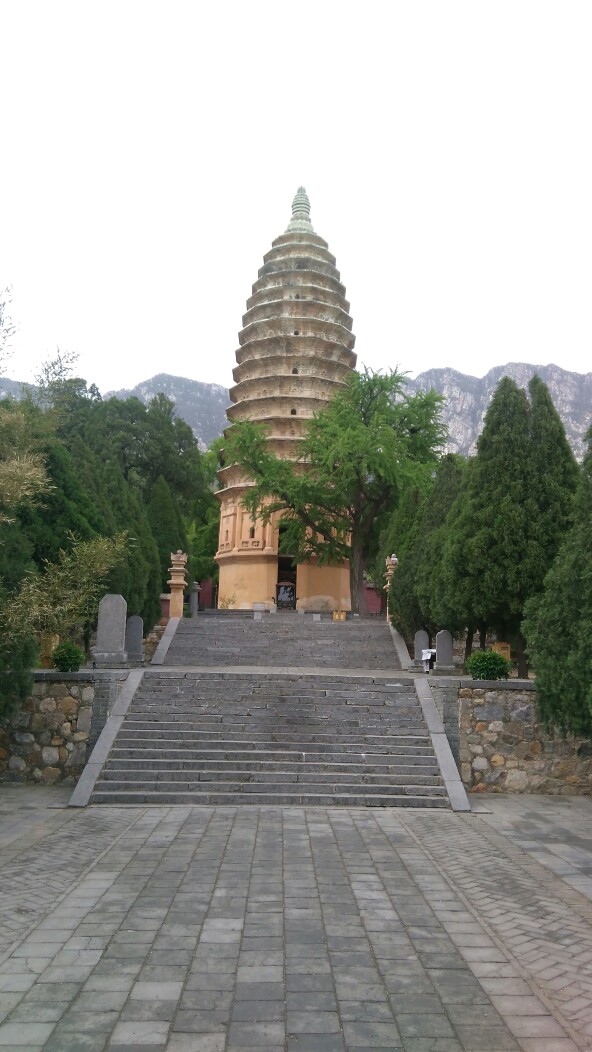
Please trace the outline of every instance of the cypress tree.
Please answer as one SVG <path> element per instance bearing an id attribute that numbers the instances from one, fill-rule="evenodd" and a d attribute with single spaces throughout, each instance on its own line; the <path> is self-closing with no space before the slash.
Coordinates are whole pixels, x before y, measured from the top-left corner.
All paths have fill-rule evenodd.
<path id="1" fill-rule="evenodd" d="M 462 617 L 469 631 L 479 628 L 483 645 L 487 628 L 512 642 L 517 652 L 519 675 L 528 674 L 521 623 L 526 600 L 541 592 L 545 575 L 569 526 L 577 468 L 560 420 L 544 383 L 535 376 L 529 386 L 530 399 L 509 377 L 502 378 L 491 401 L 464 488 L 446 523 L 442 560 L 435 587 L 435 612 L 442 617 L 448 603 L 451 615 Z"/>
<path id="2" fill-rule="evenodd" d="M 424 616 L 415 592 L 415 581 L 417 568 L 421 555 L 421 547 L 422 540 L 421 527 L 426 501 L 426 494 L 417 486 L 409 486 L 402 494 L 399 506 L 392 518 L 386 538 L 387 543 L 386 550 L 389 555 L 393 552 L 398 556 L 399 562 L 391 580 L 389 595 L 389 611 L 393 625 L 407 640 L 411 640 L 418 629 L 426 627 Z M 384 573 L 384 562 L 381 562 L 380 572 Z"/>
<path id="3" fill-rule="evenodd" d="M 586 736 L 592 735 L 592 566 L 592 428 L 587 435 L 588 450 L 583 463 L 573 508 L 573 525 L 546 577 L 542 595 L 534 597 L 526 604 L 523 628 L 527 641 L 528 650 L 536 675 L 537 704 L 541 719 L 550 725 L 554 724 L 563 730 Z"/>
<path id="4" fill-rule="evenodd" d="M 181 515 L 177 505 L 174 500 L 167 482 L 163 475 L 159 475 L 152 489 L 147 509 L 148 522 L 157 547 L 160 560 L 162 575 L 162 588 L 166 591 L 167 572 L 170 562 L 170 554 L 180 549 L 187 552 L 188 546 L 186 533 Z"/>

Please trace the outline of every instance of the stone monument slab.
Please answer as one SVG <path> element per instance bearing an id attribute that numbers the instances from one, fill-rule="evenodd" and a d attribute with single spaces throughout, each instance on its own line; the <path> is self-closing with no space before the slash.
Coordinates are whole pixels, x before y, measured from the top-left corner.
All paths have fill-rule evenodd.
<path id="1" fill-rule="evenodd" d="M 144 626 L 142 617 L 138 615 L 132 615 L 127 620 L 125 636 L 125 647 L 130 665 L 137 666 L 143 664 L 143 630 Z"/>
<path id="2" fill-rule="evenodd" d="M 429 638 L 428 634 L 425 630 L 421 630 L 416 633 L 414 639 L 414 661 L 417 663 L 421 663 L 422 659 L 422 651 L 423 651 L 429 648 Z"/>
<path id="3" fill-rule="evenodd" d="M 201 588 L 198 582 L 194 581 L 191 586 L 190 597 L 190 610 L 191 618 L 194 618 L 198 616 L 199 608 L 199 597 Z"/>
<path id="4" fill-rule="evenodd" d="M 454 669 L 453 650 L 453 642 L 451 633 L 446 630 L 442 630 L 436 634 L 436 669 Z"/>
<path id="5" fill-rule="evenodd" d="M 99 603 L 97 634 L 96 646 L 92 649 L 93 659 L 97 666 L 110 667 L 116 667 L 127 664 L 127 653 L 125 647 L 127 604 L 123 596 L 116 594 L 106 594 Z"/>

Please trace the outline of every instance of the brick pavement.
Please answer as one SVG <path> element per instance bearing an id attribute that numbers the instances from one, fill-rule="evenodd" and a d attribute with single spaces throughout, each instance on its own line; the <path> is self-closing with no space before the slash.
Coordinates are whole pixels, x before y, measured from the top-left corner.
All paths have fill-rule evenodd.
<path id="1" fill-rule="evenodd" d="M 32 862 L 46 857 L 57 894 L 53 902 L 40 901 L 37 921 L 0 967 L 0 1051 L 57 1052 L 76 1050 L 207 1052 L 273 1049 L 305 1052 L 372 1049 L 407 1052 L 571 1052 L 592 1047 L 584 1004 L 591 1005 L 583 983 L 591 973 L 590 900 L 517 845 L 510 833 L 518 827 L 494 802 L 492 815 L 301 807 L 103 807 L 74 812 L 40 811 L 37 823 L 26 822 L 22 838 L 12 836 L 7 859 L 0 858 L 4 913 L 29 885 L 32 899 L 38 894 L 40 870 Z M 566 999 L 552 976 L 565 977 L 572 951 L 578 955 L 568 979 L 579 983 L 578 993 Z M 536 955 L 523 951 L 524 940 L 539 940 L 547 958 L 542 972 Z M 590 801 L 572 801 L 581 823 L 590 817 Z M 111 839 L 105 844 L 104 826 L 91 824 L 99 817 L 111 822 Z M 7 874 L 20 863 L 20 876 L 11 889 Z M 37 789 L 9 790 L 26 800 Z M 87 864 L 95 836 L 95 862 Z"/>

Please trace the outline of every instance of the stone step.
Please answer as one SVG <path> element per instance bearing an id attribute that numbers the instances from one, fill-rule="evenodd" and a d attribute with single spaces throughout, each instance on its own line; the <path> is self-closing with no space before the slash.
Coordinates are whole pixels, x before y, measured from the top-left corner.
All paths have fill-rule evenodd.
<path id="1" fill-rule="evenodd" d="M 258 731 L 249 725 L 247 728 L 225 727 L 216 729 L 199 727 L 182 731 L 172 731 L 168 729 L 157 728 L 159 736 L 155 737 L 155 729 L 144 730 L 133 727 L 122 729 L 119 736 L 121 742 L 159 742 L 169 743 L 192 742 L 197 744 L 222 740 L 238 744 L 244 742 L 245 737 L 252 743 L 274 743 L 283 742 L 303 748 L 303 739 L 308 745 L 332 743 L 360 745 L 359 727 L 356 732 L 336 735 L 335 731 L 307 733 L 305 737 L 301 732 L 284 729 Z M 418 734 L 389 732 L 381 735 L 364 734 L 364 743 L 370 746 L 376 747 L 384 743 L 399 745 L 431 745 L 428 733 Z M 245 735 L 239 732 L 243 729 L 249 732 Z"/>
<path id="2" fill-rule="evenodd" d="M 276 747 L 258 751 L 267 758 L 273 759 L 277 762 L 299 755 L 303 757 L 303 762 L 321 763 L 330 755 L 332 762 L 348 763 L 347 757 L 359 757 L 356 762 L 366 762 L 366 757 L 371 756 L 373 763 L 393 765 L 400 759 L 408 763 L 411 757 L 416 765 L 433 764 L 434 759 L 432 750 L 401 750 L 386 752 L 376 752 L 364 749 L 344 749 L 337 746 L 333 749 L 281 749 Z M 249 760 L 257 750 L 248 747 L 248 743 L 239 743 L 236 748 L 230 747 L 225 742 L 222 748 L 199 748 L 167 747 L 166 756 L 177 759 L 214 760 L 229 759 Z M 109 754 L 114 758 L 128 757 L 134 759 L 158 759 L 163 757 L 164 749 L 145 746 L 120 747 L 117 741 Z M 344 758 L 338 761 L 337 756 Z"/>
<path id="3" fill-rule="evenodd" d="M 359 780 L 337 783 L 317 780 L 313 778 L 288 779 L 268 783 L 245 780 L 225 781 L 223 787 L 211 784 L 210 791 L 217 792 L 244 794 L 306 791 L 312 793 L 325 793 L 333 795 L 340 793 L 354 793 L 361 796 L 379 794 L 383 796 L 445 796 L 445 789 L 441 786 L 408 785 L 404 786 L 387 783 L 370 784 Z M 165 792 L 175 792 L 208 791 L 207 779 L 194 780 L 190 779 L 148 779 L 144 777 L 134 782 L 134 791 Z M 129 790 L 129 782 L 124 779 L 109 779 L 109 787 L 113 792 Z"/>
<path id="4" fill-rule="evenodd" d="M 151 758 L 131 758 L 124 752 L 122 756 L 109 758 L 108 764 L 103 773 L 105 777 L 109 772 L 133 770 L 139 773 L 146 771 L 156 771 L 215 772 L 223 768 L 224 772 L 260 772 L 273 776 L 276 772 L 297 773 L 301 772 L 305 766 L 307 770 L 330 777 L 338 774 L 355 775 L 370 775 L 382 778 L 400 778 L 412 780 L 416 783 L 427 782 L 440 777 L 439 769 L 436 763 L 405 764 L 399 763 L 395 766 L 389 763 L 384 764 L 357 762 L 340 763 L 327 760 L 320 762 L 290 758 L 278 761 L 262 758 L 252 758 L 248 760 L 220 759 L 207 760 Z"/>
<path id="5" fill-rule="evenodd" d="M 249 618 L 180 622 L 163 667 L 147 670 L 113 746 L 92 798 L 95 803 L 202 804 L 313 806 L 446 807 L 450 806 L 413 682 L 400 671 L 390 633 L 385 623 L 306 623 L 298 616 L 284 620 L 269 617 L 262 623 Z M 231 664 L 248 666 L 253 672 L 225 671 Z M 341 675 L 320 670 L 339 668 Z M 347 668 L 356 668 L 355 675 L 347 676 Z M 384 670 L 385 676 L 375 675 L 373 669 Z"/>
<path id="6" fill-rule="evenodd" d="M 449 808 L 449 803 L 445 796 L 392 795 L 386 794 L 367 795 L 357 793 L 354 787 L 351 793 L 332 794 L 328 793 L 255 793 L 249 794 L 208 791 L 171 792 L 132 790 L 107 790 L 99 788 L 93 795 L 92 802 L 98 804 L 135 805 L 139 804 L 158 805 L 166 804 L 197 805 L 258 805 L 328 807 L 336 806 L 359 807 L 384 807 Z"/>
<path id="7" fill-rule="evenodd" d="M 233 765 L 232 769 L 203 769 L 200 765 L 192 769 L 155 769 L 153 765 L 145 766 L 110 766 L 103 772 L 102 781 L 113 782 L 134 780 L 143 785 L 149 782 L 165 783 L 182 781 L 187 783 L 206 782 L 267 783 L 272 784 L 313 782 L 317 784 L 332 784 L 337 785 L 352 784 L 426 787 L 438 792 L 443 789 L 438 771 L 428 776 L 414 772 L 393 773 L 388 768 L 376 773 L 368 769 L 339 771 L 311 770 L 308 765 L 299 769 L 286 770 L 283 766 L 273 770 L 245 770 L 246 765 Z"/>

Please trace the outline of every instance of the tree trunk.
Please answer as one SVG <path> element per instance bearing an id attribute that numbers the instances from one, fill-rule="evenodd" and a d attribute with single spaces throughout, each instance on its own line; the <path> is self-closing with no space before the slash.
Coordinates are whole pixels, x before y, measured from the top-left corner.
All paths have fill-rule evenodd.
<path id="1" fill-rule="evenodd" d="M 518 677 L 524 679 L 528 679 L 529 665 L 525 652 L 525 640 L 521 633 L 518 633 L 515 639 L 515 650 L 517 658 L 517 665 Z"/>
<path id="2" fill-rule="evenodd" d="M 473 646 L 474 626 L 468 626 L 465 644 L 464 657 L 464 661 L 466 662 L 470 656 L 472 652 Z"/>
<path id="3" fill-rule="evenodd" d="M 358 614 L 363 617 L 368 616 L 364 578 L 364 567 L 362 547 L 352 542 L 349 561 L 350 571 L 350 583 L 351 605 L 352 612 Z"/>
<path id="4" fill-rule="evenodd" d="M 487 627 L 482 621 L 479 626 L 479 646 L 480 650 L 486 650 Z"/>

